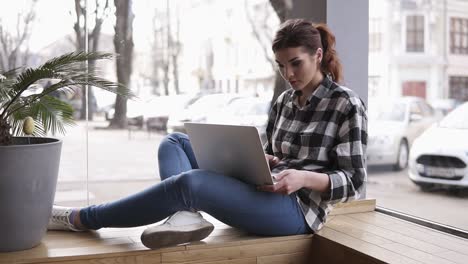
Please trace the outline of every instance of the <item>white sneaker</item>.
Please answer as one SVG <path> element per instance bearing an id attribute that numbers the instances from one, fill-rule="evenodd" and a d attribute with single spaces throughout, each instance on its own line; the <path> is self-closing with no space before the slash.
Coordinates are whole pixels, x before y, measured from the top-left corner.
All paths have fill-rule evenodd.
<path id="1" fill-rule="evenodd" d="M 76 231 L 74 232 L 85 231 L 83 230 L 78 229 L 70 222 L 69 218 L 71 213 L 74 208 L 58 206 L 54 205 L 52 209 L 52 212 L 49 221 L 47 229 L 50 230 L 55 230 Z"/>
<path id="2" fill-rule="evenodd" d="M 201 214 L 197 212 L 179 211 L 171 216 L 161 225 L 149 227 L 142 233 L 141 238 L 142 243 L 147 247 L 152 249 L 176 245 L 204 239 L 213 231 L 214 227 L 211 223 L 204 219 Z"/>

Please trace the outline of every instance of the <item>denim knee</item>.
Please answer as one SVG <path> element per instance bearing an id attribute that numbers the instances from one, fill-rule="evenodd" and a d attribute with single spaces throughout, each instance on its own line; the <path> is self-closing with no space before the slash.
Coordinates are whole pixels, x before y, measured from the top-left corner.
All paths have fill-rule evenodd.
<path id="1" fill-rule="evenodd" d="M 166 140 L 173 143 L 177 143 L 180 142 L 181 139 L 188 139 L 188 136 L 186 134 L 179 132 L 174 132 L 165 136 L 162 142 L 166 141 Z"/>
<path id="2" fill-rule="evenodd" d="M 192 209 L 197 209 L 198 194 L 203 184 L 202 181 L 203 177 L 202 176 L 203 171 L 199 169 L 195 169 L 188 171 L 176 176 L 175 182 L 174 182 L 182 197 L 184 204 Z"/>
<path id="3" fill-rule="evenodd" d="M 162 152 L 161 151 L 161 149 L 163 149 L 168 146 L 170 146 L 174 144 L 181 144 L 181 139 L 187 139 L 188 141 L 188 136 L 185 134 L 179 132 L 175 132 L 167 135 L 162 139 L 159 145 L 158 153 Z"/>

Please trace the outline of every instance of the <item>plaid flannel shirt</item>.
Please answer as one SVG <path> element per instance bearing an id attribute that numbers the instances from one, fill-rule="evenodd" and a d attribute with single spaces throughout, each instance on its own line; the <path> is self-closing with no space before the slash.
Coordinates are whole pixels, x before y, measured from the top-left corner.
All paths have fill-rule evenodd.
<path id="1" fill-rule="evenodd" d="M 268 141 L 264 144 L 265 152 L 280 158 L 280 163 L 271 170 L 277 172 L 287 169 L 306 170 L 328 174 L 330 181 L 330 188 L 327 192 L 321 193 L 304 188 L 296 192 L 297 200 L 308 224 L 314 232 L 321 228 L 326 219 L 327 215 L 335 203 L 349 201 L 358 198 L 366 180 L 366 168 L 367 120 L 366 107 L 360 98 L 351 90 L 336 83 L 325 77 L 319 86 L 308 99 L 302 108 L 298 103 L 298 95 L 293 89 L 289 89 L 280 95 L 270 111 L 266 132 Z"/>

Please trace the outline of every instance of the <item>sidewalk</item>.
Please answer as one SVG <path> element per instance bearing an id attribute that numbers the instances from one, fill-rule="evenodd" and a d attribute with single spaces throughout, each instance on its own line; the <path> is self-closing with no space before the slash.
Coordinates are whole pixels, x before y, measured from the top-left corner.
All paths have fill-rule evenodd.
<path id="1" fill-rule="evenodd" d="M 106 181 L 95 181 L 89 183 L 89 205 L 114 201 L 145 189 L 160 181 L 156 179 L 132 180 Z M 88 205 L 87 201 L 86 182 L 59 182 L 55 196 L 55 204 L 66 206 L 86 206 Z"/>
<path id="2" fill-rule="evenodd" d="M 152 133 L 142 130 L 132 130 L 129 135 L 129 130 L 112 130 L 106 129 L 108 122 L 104 121 L 89 122 L 88 137 L 88 171 L 90 204 L 112 201 L 143 189 L 159 181 L 157 157 L 157 151 L 160 141 L 165 135 Z M 76 126 L 67 128 L 67 134 L 55 136 L 63 140 L 62 151 L 55 202 L 61 205 L 86 206 L 87 194 L 86 190 L 87 168 L 86 160 L 87 156 L 86 145 L 86 122 L 78 121 Z"/>

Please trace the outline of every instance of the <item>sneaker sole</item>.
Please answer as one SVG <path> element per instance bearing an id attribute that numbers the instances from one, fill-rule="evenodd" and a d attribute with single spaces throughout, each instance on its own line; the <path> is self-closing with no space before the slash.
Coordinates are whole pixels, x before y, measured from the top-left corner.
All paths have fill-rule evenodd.
<path id="1" fill-rule="evenodd" d="M 154 249 L 176 245 L 195 241 L 199 241 L 205 238 L 214 230 L 214 226 L 209 223 L 204 224 L 199 224 L 194 227 L 190 226 L 186 227 L 168 227 L 158 226 L 151 228 L 146 229 L 141 236 L 141 240 L 144 245 L 150 249 Z"/>

